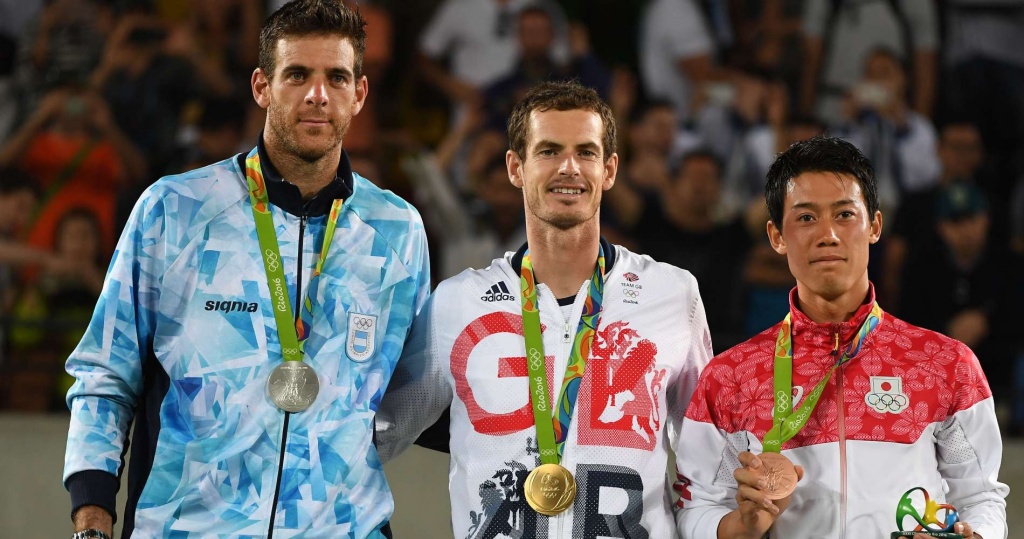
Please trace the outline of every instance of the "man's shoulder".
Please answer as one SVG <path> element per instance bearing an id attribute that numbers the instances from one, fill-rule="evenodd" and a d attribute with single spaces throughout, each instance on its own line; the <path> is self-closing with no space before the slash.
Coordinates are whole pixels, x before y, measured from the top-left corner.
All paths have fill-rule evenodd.
<path id="1" fill-rule="evenodd" d="M 382 189 L 367 179 L 353 172 L 353 194 L 345 203 L 359 218 L 394 243 L 404 240 L 412 231 L 423 231 L 422 217 L 413 205 L 391 191 Z"/>
<path id="2" fill-rule="evenodd" d="M 518 279 L 506 258 L 495 258 L 486 268 L 468 268 L 457 274 L 442 281 L 433 292 L 447 298 L 456 299 L 460 302 L 464 301 L 463 296 L 470 299 L 480 296 L 481 300 L 490 303 L 498 303 L 509 301 L 517 304 Z M 474 291 L 481 293 L 475 295 Z"/>
<path id="3" fill-rule="evenodd" d="M 236 156 L 206 166 L 176 174 L 163 176 L 153 183 L 149 190 L 161 194 L 185 194 L 196 200 L 229 192 L 240 196 L 245 194 L 240 170 L 237 165 Z"/>
<path id="4" fill-rule="evenodd" d="M 656 283 L 664 283 L 675 289 L 682 291 L 696 290 L 697 286 L 696 279 L 689 271 L 674 265 L 656 260 L 649 255 L 636 253 L 620 245 L 616 245 L 616 258 L 613 270 L 618 273 L 631 273 L 651 276 Z"/>
<path id="5" fill-rule="evenodd" d="M 933 330 L 914 325 L 886 312 L 884 322 L 878 329 L 879 333 L 877 340 L 895 344 L 898 348 L 910 351 L 927 353 L 932 350 L 955 354 L 959 359 L 970 358 L 974 354 L 967 345 L 958 340 Z"/>

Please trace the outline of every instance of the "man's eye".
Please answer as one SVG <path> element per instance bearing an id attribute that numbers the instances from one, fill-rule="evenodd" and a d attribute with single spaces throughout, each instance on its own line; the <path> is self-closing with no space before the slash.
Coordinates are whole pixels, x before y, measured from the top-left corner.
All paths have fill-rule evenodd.
<path id="1" fill-rule="evenodd" d="M 812 216 L 808 214 L 804 214 L 797 217 L 798 222 L 799 221 L 808 222 L 813 220 Z"/>
<path id="2" fill-rule="evenodd" d="M 289 79 L 294 81 L 298 81 L 302 80 L 304 77 L 303 73 L 297 72 L 293 72 L 289 74 Z"/>

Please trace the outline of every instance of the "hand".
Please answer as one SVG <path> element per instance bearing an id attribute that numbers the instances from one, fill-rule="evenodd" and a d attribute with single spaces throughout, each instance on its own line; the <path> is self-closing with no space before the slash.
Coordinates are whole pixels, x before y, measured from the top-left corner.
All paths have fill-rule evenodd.
<path id="1" fill-rule="evenodd" d="M 953 533 L 954 532 L 962 535 L 964 539 L 984 539 L 979 535 L 975 534 L 972 527 L 967 522 L 959 522 L 954 525 Z M 919 533 L 913 536 L 914 539 L 933 539 L 935 538 L 931 535 L 923 533 Z"/>
<path id="2" fill-rule="evenodd" d="M 736 497 L 739 507 L 740 521 L 745 532 L 759 536 L 767 531 L 775 521 L 787 508 L 791 500 L 791 496 L 773 501 L 768 499 L 762 490 L 763 481 L 758 473 L 761 466 L 761 461 L 757 456 L 747 450 L 738 455 L 742 467 L 734 470 L 734 477 L 737 482 L 738 488 Z M 802 466 L 795 466 L 798 482 L 802 479 L 804 472 Z"/>
<path id="3" fill-rule="evenodd" d="M 951 337 L 964 343 L 969 347 L 974 348 L 987 336 L 989 329 L 987 315 L 979 309 L 966 309 L 956 314 L 950 321 L 947 326 L 947 334 Z"/>

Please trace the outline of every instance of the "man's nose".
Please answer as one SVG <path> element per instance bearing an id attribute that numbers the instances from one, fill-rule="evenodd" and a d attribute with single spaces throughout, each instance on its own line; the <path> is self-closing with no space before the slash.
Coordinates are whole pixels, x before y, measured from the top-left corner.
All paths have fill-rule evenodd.
<path id="1" fill-rule="evenodd" d="M 328 98 L 326 90 L 326 84 L 324 80 L 320 78 L 313 78 L 305 99 L 307 104 L 319 107 L 328 104 Z"/>
<path id="2" fill-rule="evenodd" d="M 579 164 L 576 159 L 575 155 L 570 153 L 562 162 L 559 169 L 559 175 L 576 176 L 580 174 Z"/>

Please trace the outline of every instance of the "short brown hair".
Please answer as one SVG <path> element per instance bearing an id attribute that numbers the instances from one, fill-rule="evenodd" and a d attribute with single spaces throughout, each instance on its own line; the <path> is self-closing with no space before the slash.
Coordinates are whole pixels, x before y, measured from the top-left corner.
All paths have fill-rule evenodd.
<path id="1" fill-rule="evenodd" d="M 287 36 L 335 35 L 351 39 L 355 55 L 354 75 L 357 79 L 362 76 L 362 65 L 366 47 L 365 21 L 357 10 L 348 9 L 340 0 L 295 0 L 286 4 L 268 18 L 261 29 L 259 43 L 259 67 L 267 78 L 271 79 L 276 68 L 276 47 L 279 40 Z"/>
<path id="2" fill-rule="evenodd" d="M 507 129 L 511 149 L 521 158 L 525 156 L 529 127 L 530 116 L 533 111 L 545 112 L 552 110 L 560 111 L 579 110 L 595 112 L 601 117 L 604 129 L 602 144 L 605 162 L 616 150 L 616 126 L 614 116 L 610 108 L 600 97 L 595 90 L 572 81 L 562 82 L 543 82 L 532 87 L 523 99 L 516 104 L 508 120 Z"/>

